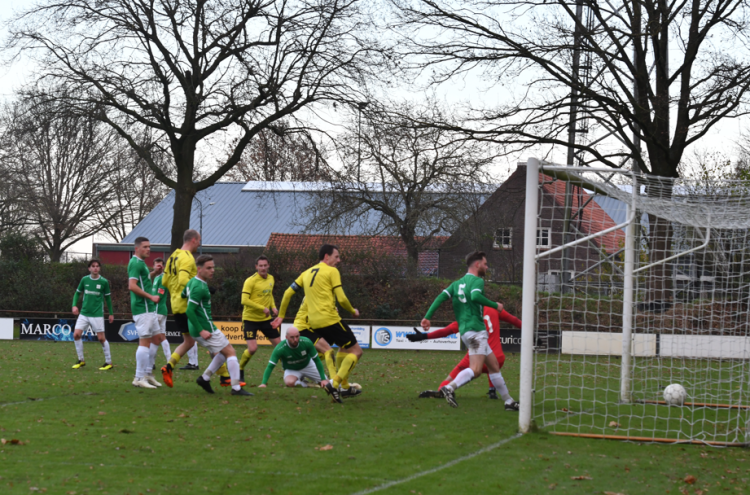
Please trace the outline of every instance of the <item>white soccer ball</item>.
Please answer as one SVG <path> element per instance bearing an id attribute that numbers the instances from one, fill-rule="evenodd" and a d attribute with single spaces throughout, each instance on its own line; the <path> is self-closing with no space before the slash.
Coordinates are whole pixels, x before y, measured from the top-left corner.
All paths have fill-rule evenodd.
<path id="1" fill-rule="evenodd" d="M 678 384 L 671 384 L 665 388 L 663 396 L 665 401 L 667 405 L 672 406 L 681 406 L 684 404 L 687 397 L 687 393 L 685 389 L 682 385 Z"/>

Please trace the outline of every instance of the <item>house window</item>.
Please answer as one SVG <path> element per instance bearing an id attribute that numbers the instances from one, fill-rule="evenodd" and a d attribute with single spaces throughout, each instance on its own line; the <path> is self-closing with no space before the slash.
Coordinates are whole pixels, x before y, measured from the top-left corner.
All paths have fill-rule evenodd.
<path id="1" fill-rule="evenodd" d="M 493 249 L 512 249 L 512 238 L 513 228 L 498 228 L 495 233 L 493 245 Z"/>
<path id="2" fill-rule="evenodd" d="M 537 248 L 547 249 L 551 247 L 551 228 L 537 228 L 537 234 L 536 238 L 537 240 L 536 244 Z"/>

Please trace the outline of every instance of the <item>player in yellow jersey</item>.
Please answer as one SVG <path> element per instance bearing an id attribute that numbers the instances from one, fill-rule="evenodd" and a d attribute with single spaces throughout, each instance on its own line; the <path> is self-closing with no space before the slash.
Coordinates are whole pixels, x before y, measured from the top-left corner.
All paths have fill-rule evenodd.
<path id="1" fill-rule="evenodd" d="M 174 251 L 167 261 L 162 280 L 162 284 L 168 289 L 171 299 L 171 308 L 177 326 L 183 337 L 183 342 L 175 349 L 166 365 L 161 368 L 164 383 L 173 388 L 173 370 L 179 361 L 196 343 L 189 333 L 187 314 L 187 300 L 181 297 L 182 291 L 187 284 L 197 273 L 194 255 L 201 243 L 201 236 L 196 230 L 190 229 L 183 234 L 183 247 Z"/>
<path id="2" fill-rule="evenodd" d="M 301 331 L 300 335 L 308 338 L 315 344 L 318 351 L 324 353 L 326 363 L 329 370 L 333 367 L 333 351 L 329 344 L 336 344 L 340 348 L 336 361 L 336 372 L 333 377 L 334 387 L 341 387 L 342 397 L 353 397 L 361 392 L 349 386 L 348 377 L 363 353 L 352 331 L 341 319 L 336 308 L 336 301 L 345 310 L 358 317 L 360 312 L 353 307 L 343 291 L 340 274 L 336 266 L 341 261 L 338 246 L 326 244 L 322 246 L 319 252 L 320 263 L 303 272 L 284 293 L 278 317 L 273 323 L 275 329 L 281 324 L 292 296 L 299 290 L 304 290 L 305 300 L 308 310 L 308 322 L 310 329 Z"/>
<path id="3" fill-rule="evenodd" d="M 272 327 L 271 320 L 278 312 L 273 297 L 274 277 L 268 273 L 270 266 L 268 258 L 262 255 L 255 262 L 256 273 L 247 278 L 243 286 L 241 301 L 243 308 L 243 327 L 247 348 L 242 355 L 240 362 L 241 375 L 240 380 L 245 382 L 244 371 L 245 367 L 257 350 L 256 334 L 259 330 L 275 347 L 281 341 L 278 329 Z"/>

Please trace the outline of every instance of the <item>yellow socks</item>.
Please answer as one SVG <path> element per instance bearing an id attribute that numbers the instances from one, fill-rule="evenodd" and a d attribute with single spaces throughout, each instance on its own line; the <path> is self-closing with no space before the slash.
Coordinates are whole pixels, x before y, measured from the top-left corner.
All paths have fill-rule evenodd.
<path id="1" fill-rule="evenodd" d="M 334 387 L 338 387 L 343 383 L 348 383 L 348 377 L 351 372 L 354 368 L 358 360 L 357 356 L 354 354 L 346 354 L 340 367 L 334 379 Z"/>
<path id="2" fill-rule="evenodd" d="M 335 350 L 331 349 L 324 354 L 324 360 L 330 377 L 334 377 L 336 374 L 336 365 L 334 359 L 334 351 Z"/>
<path id="3" fill-rule="evenodd" d="M 175 352 L 171 356 L 169 360 L 169 363 L 173 369 L 174 369 L 179 362 L 181 358 L 181 356 Z"/>
<path id="4" fill-rule="evenodd" d="M 220 376 L 225 378 L 229 378 L 230 376 L 225 362 L 219 369 L 218 369 L 216 374 Z"/>
<path id="5" fill-rule="evenodd" d="M 244 370 L 246 366 L 253 356 L 246 348 L 242 355 L 239 363 L 240 367 L 240 369 Z"/>
<path id="6" fill-rule="evenodd" d="M 343 352 L 339 351 L 336 356 L 336 366 L 337 370 L 340 370 L 343 362 L 348 354 Z M 347 378 L 343 378 L 341 382 L 341 384 L 342 388 L 347 389 L 350 387 L 349 383 Z"/>

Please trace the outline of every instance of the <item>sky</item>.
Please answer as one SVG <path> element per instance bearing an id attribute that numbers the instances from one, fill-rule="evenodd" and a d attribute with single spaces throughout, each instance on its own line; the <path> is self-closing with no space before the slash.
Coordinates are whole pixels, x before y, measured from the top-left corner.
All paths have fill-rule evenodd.
<path id="1" fill-rule="evenodd" d="M 435 93 L 438 99 L 450 105 L 458 105 L 468 100 L 475 106 L 481 105 L 490 106 L 503 100 L 506 92 L 523 90 L 523 86 L 511 84 L 505 88 L 499 86 L 483 92 L 486 86 L 476 74 L 452 81 L 438 88 Z M 736 144 L 741 138 L 744 120 L 737 119 L 725 121 L 714 128 L 699 144 L 694 147 L 694 151 L 703 152 L 721 151 L 731 158 L 735 156 Z M 13 91 L 33 78 L 33 68 L 28 60 L 22 59 L 10 66 L 0 66 L 0 99 L 7 100 L 13 97 Z M 506 157 L 498 161 L 493 171 L 495 176 L 500 179 L 508 176 L 516 167 L 516 162 L 523 161 L 534 154 L 540 156 L 544 149 Z M 4 37 L 7 31 L 5 23 L 10 17 L 12 12 L 27 8 L 33 4 L 34 0 L 0 0 L 0 35 Z M 414 101 L 423 100 L 426 94 L 420 87 L 402 85 L 389 94 L 394 98 Z M 91 253 L 93 238 L 88 238 L 75 244 L 69 251 L 80 253 Z M 566 150 L 562 147 L 552 150 L 550 158 L 561 163 L 565 160 Z M 321 124 L 329 127 L 333 132 L 337 132 L 333 123 L 340 119 L 340 115 L 325 113 L 328 123 Z M 96 241 L 112 242 L 111 240 L 97 236 Z"/>

